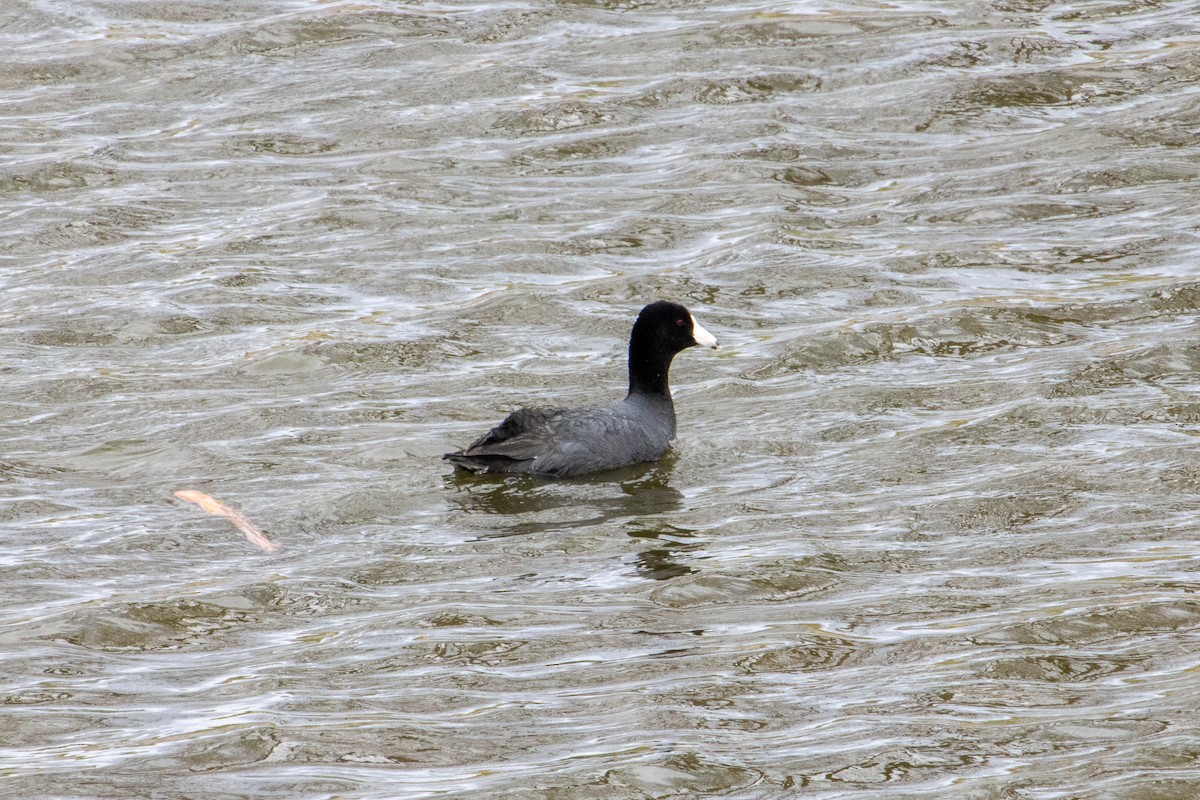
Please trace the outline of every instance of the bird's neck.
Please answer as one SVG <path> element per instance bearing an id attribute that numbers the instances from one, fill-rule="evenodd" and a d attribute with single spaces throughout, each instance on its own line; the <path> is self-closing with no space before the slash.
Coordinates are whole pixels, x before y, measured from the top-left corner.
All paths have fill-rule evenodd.
<path id="1" fill-rule="evenodd" d="M 658 396 L 670 399 L 668 378 L 671 356 L 665 356 L 659 351 L 631 344 L 629 351 L 629 396 L 639 395 Z"/>

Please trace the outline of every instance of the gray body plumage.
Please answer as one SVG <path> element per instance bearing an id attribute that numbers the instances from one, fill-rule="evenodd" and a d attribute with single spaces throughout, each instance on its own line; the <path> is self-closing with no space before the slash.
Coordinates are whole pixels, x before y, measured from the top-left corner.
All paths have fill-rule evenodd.
<path id="1" fill-rule="evenodd" d="M 670 397 L 632 396 L 613 406 L 563 409 L 519 409 L 463 451 L 446 455 L 448 459 L 468 470 L 552 475 L 565 478 L 657 459 L 669 448 L 675 436 L 676 425 L 673 404 Z"/>

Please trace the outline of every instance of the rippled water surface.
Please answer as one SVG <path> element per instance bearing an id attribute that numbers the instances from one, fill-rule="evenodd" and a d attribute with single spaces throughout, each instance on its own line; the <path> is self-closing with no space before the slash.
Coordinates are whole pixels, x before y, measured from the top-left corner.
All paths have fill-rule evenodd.
<path id="1" fill-rule="evenodd" d="M 0 10 L 0 558 L 1 792 L 5 797 L 406 798 L 581 798 L 738 797 L 1187 800 L 1200 796 L 1200 334 L 1199 330 L 1200 10 L 1194 2 L 734 2 L 268 3 L 12 0 Z M 525 402 L 587 403 L 622 394 L 627 330 L 641 305 L 658 297 L 684 301 L 724 347 L 680 354 L 673 371 L 680 439 L 663 462 L 567 483 L 456 477 L 440 459 Z M 284 547 L 260 554 L 226 522 L 172 496 L 190 487 L 240 507 Z"/>

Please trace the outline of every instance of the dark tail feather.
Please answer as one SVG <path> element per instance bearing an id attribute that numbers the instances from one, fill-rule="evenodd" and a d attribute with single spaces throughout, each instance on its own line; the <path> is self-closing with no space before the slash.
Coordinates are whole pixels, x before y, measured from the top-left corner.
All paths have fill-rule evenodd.
<path id="1" fill-rule="evenodd" d="M 462 469 L 466 471 L 478 474 L 488 471 L 489 465 L 480 459 L 464 455 L 462 450 L 451 453 L 447 453 L 443 455 L 443 460 L 451 460 L 456 468 Z"/>

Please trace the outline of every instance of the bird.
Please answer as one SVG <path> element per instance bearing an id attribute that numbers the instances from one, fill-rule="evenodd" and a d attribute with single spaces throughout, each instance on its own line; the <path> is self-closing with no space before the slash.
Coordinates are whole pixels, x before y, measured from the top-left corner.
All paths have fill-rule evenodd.
<path id="1" fill-rule="evenodd" d="M 660 458 L 670 447 L 676 435 L 676 416 L 667 377 L 674 355 L 694 345 L 718 349 L 718 340 L 698 323 L 690 311 L 678 303 L 660 300 L 643 307 L 633 326 L 628 347 L 628 395 L 613 405 L 566 408 L 519 408 L 468 447 L 442 456 L 458 468 L 474 473 L 516 473 L 562 478 L 569 478 Z"/>

